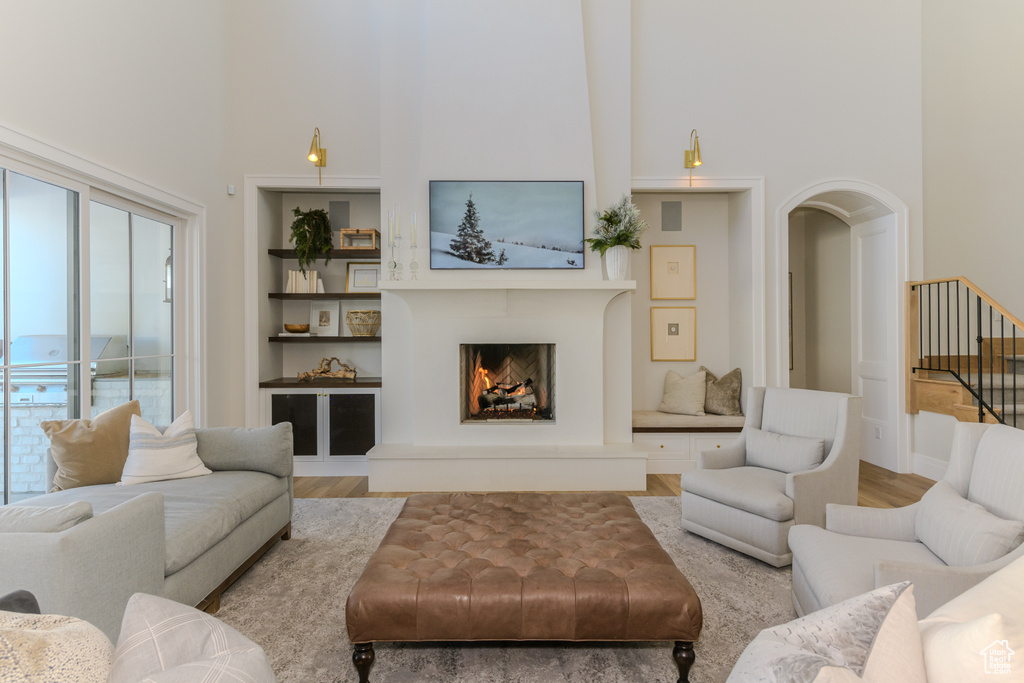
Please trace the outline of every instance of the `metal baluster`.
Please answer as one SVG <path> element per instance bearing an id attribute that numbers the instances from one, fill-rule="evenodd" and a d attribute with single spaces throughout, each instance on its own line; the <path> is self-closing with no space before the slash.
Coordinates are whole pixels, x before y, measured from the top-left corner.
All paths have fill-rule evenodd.
<path id="1" fill-rule="evenodd" d="M 931 297 L 932 285 L 928 285 L 928 310 L 929 332 L 929 342 L 928 346 L 929 350 L 928 359 L 928 370 L 932 369 L 932 339 L 933 335 L 932 318 L 932 312 Z"/>
<path id="2" fill-rule="evenodd" d="M 956 283 L 956 291 L 957 299 L 956 306 L 957 328 L 957 348 L 958 370 L 958 376 L 962 377 L 961 360 L 962 357 L 961 352 L 960 313 L 960 282 L 959 279 Z"/>
<path id="3" fill-rule="evenodd" d="M 952 370 L 950 355 L 950 351 L 951 347 L 950 342 L 950 315 L 949 292 L 949 280 L 946 283 L 946 319 L 947 335 L 946 333 L 947 341 L 947 359 L 946 370 Z"/>
<path id="4" fill-rule="evenodd" d="M 978 360 L 979 364 L 978 387 L 979 411 L 979 422 L 984 422 L 983 380 L 982 363 L 983 346 L 982 327 L 983 322 L 982 313 L 982 300 L 976 293 L 977 305 L 977 328 Z"/>
<path id="5" fill-rule="evenodd" d="M 989 312 L 989 329 L 990 349 L 989 356 L 990 365 L 989 369 L 990 381 L 990 400 L 989 405 L 991 411 L 995 417 L 994 400 L 994 385 L 993 381 L 994 369 L 994 337 L 993 310 L 992 306 L 988 304 Z"/>

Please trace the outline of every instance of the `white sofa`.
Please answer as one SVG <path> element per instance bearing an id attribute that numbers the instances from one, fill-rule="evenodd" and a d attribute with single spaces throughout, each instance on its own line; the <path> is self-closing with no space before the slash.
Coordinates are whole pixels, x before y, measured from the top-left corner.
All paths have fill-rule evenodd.
<path id="1" fill-rule="evenodd" d="M 967 683 L 997 680 L 1024 681 L 1024 575 L 1024 558 L 1019 558 L 978 584 L 934 610 L 911 630 L 879 626 L 868 640 L 856 636 L 875 621 L 880 596 L 899 588 L 886 586 L 762 632 L 745 649 L 729 677 L 728 683 L 751 681 L 836 681 L 889 680 L 907 683 L 926 680 L 930 683 Z M 874 657 L 892 657 L 887 666 L 870 671 Z M 914 613 L 911 605 L 903 616 Z"/>
<path id="2" fill-rule="evenodd" d="M 46 508 L 53 512 L 82 510 L 86 513 L 59 528 L 28 532 L 23 523 L 7 521 L 0 535 L 0 594 L 22 589 L 35 593 L 43 612 L 81 618 L 101 629 L 112 641 L 117 639 L 126 604 L 133 593 L 148 593 L 211 611 L 218 609 L 221 592 L 280 538 L 289 538 L 292 508 L 292 432 L 290 422 L 259 429 L 217 428 L 196 430 L 198 456 L 213 473 L 204 476 L 140 484 L 84 486 L 30 498 L 4 509 L 5 516 L 32 512 L 24 508 Z"/>

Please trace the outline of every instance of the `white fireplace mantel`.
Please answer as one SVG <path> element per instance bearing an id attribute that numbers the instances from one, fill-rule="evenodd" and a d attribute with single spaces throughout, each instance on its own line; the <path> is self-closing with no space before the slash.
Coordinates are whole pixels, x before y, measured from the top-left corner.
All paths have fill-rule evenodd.
<path id="1" fill-rule="evenodd" d="M 441 290 L 551 290 L 555 291 L 596 290 L 619 292 L 635 290 L 637 285 L 634 280 L 613 281 L 607 280 L 477 280 L 434 279 L 421 281 L 381 281 L 380 290 L 391 291 Z"/>

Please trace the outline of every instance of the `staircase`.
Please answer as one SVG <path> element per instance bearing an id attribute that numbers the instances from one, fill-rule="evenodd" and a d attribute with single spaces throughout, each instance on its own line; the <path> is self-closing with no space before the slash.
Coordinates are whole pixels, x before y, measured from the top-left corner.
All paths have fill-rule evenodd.
<path id="1" fill-rule="evenodd" d="M 1000 423 L 1024 429 L 1024 323 L 1012 315 L 965 277 L 907 283 L 907 386 L 906 411 L 914 415 L 920 410 L 950 415 L 961 421 Z"/>

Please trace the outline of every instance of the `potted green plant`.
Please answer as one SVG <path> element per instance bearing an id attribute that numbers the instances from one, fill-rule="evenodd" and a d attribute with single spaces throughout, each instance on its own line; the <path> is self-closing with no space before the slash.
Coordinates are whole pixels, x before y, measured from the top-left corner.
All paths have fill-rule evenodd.
<path id="1" fill-rule="evenodd" d="M 624 194 L 618 203 L 603 211 L 595 211 L 595 236 L 584 240 L 590 246 L 591 250 L 599 252 L 604 259 L 609 280 L 625 280 L 630 250 L 641 249 L 640 235 L 648 227 L 640 215 L 639 210 L 631 201 L 630 197 Z"/>
<path id="2" fill-rule="evenodd" d="M 330 261 L 333 237 L 327 212 L 321 209 L 313 209 L 303 212 L 297 206 L 293 212 L 296 218 L 292 224 L 290 241 L 294 244 L 297 259 L 300 270 L 305 273 L 307 267 L 313 265 L 318 258 L 323 257 L 325 265 Z"/>

